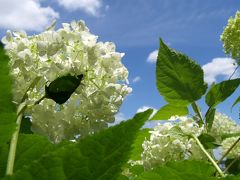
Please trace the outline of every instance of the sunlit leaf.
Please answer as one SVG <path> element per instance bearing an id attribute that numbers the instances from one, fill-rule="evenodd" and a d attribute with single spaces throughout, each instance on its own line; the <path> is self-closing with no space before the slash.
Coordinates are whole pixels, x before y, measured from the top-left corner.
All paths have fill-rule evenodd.
<path id="1" fill-rule="evenodd" d="M 167 120 L 172 116 L 174 115 L 183 116 L 188 114 L 188 110 L 187 106 L 177 106 L 172 104 L 168 104 L 160 108 L 157 112 L 151 119 L 152 120 Z"/>
<path id="2" fill-rule="evenodd" d="M 218 104 L 222 102 L 230 96 L 231 96 L 234 91 L 239 87 L 240 83 L 240 78 L 236 79 L 235 79 L 223 81 L 217 84 L 213 84 L 208 92 L 206 96 L 205 101 L 208 106 L 213 108 L 217 106 Z"/>
<path id="3" fill-rule="evenodd" d="M 186 105 L 200 99 L 202 95 L 206 93 L 207 85 L 203 79 L 203 71 L 199 65 L 187 56 L 170 48 L 160 39 L 160 47 L 157 59 L 156 73 L 157 87 L 159 92 L 169 104 L 181 105 L 185 104 Z"/>

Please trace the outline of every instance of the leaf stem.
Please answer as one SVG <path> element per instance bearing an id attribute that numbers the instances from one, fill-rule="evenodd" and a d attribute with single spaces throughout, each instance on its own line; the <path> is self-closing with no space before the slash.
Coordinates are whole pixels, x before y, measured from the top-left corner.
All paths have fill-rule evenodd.
<path id="1" fill-rule="evenodd" d="M 38 100 L 33 104 L 35 105 L 39 104 L 42 100 L 46 98 L 46 95 L 43 96 Z"/>
<path id="2" fill-rule="evenodd" d="M 8 157 L 6 172 L 6 175 L 12 175 L 13 173 L 14 164 L 16 152 L 17 145 L 19 132 L 24 109 L 26 108 L 26 104 L 24 103 L 23 103 L 19 105 L 17 112 L 16 131 L 15 129 L 15 132 L 13 134 L 11 139 L 9 152 Z"/>
<path id="3" fill-rule="evenodd" d="M 198 144 L 200 148 L 203 152 L 208 158 L 216 169 L 220 175 L 221 177 L 225 177 L 225 176 L 221 169 L 220 169 L 218 165 L 209 154 L 205 149 L 199 140 L 195 135 L 191 135 L 197 143 Z"/>
<path id="4" fill-rule="evenodd" d="M 217 162 L 219 164 L 229 153 L 237 144 L 240 140 L 240 136 L 232 145 L 222 156 Z"/>

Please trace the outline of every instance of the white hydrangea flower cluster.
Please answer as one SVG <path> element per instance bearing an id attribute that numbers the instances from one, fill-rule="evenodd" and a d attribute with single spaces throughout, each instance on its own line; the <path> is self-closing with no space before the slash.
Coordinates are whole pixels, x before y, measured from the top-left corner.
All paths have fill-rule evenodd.
<path id="1" fill-rule="evenodd" d="M 63 23 L 63 27 L 55 31 L 53 26 L 42 33 L 37 35 L 29 36 L 24 32 L 13 32 L 8 31 L 6 36 L 2 39 L 10 59 L 11 74 L 14 78 L 14 100 L 19 103 L 30 85 L 36 78 L 40 78 L 33 89 L 27 93 L 29 103 L 33 103 L 44 95 L 44 86 L 59 77 L 69 74 L 77 76 L 83 74 L 82 84 L 64 105 L 59 109 L 54 101 L 46 99 L 34 107 L 28 112 L 32 117 L 33 131 L 46 135 L 54 142 L 58 142 L 64 139 L 71 139 L 77 134 L 83 136 L 96 131 L 107 126 L 107 123 L 114 121 L 114 116 L 117 112 L 125 96 L 131 92 L 131 88 L 126 85 L 128 75 L 128 71 L 121 61 L 124 54 L 115 51 L 115 45 L 110 42 L 97 42 L 97 36 L 91 34 L 83 21 L 73 22 L 71 24 Z"/>
<path id="2" fill-rule="evenodd" d="M 225 154 L 233 144 L 237 141 L 239 137 L 230 137 L 232 138 L 228 138 L 224 140 L 223 139 L 222 146 L 222 153 Z M 232 159 L 236 159 L 234 158 L 240 157 L 240 143 L 238 142 L 229 153 L 228 155 L 227 153 L 227 158 Z"/>
<path id="3" fill-rule="evenodd" d="M 220 38 L 223 42 L 223 46 L 226 54 L 230 54 L 233 59 L 235 59 L 240 63 L 240 26 L 240 11 L 237 11 L 234 18 L 232 17 L 230 17 L 228 21 L 228 25 L 225 28 Z"/>
<path id="4" fill-rule="evenodd" d="M 145 140 L 142 145 L 144 150 L 142 154 L 143 165 L 146 170 L 151 169 L 157 166 L 162 165 L 170 161 L 174 161 L 181 160 L 188 158 L 198 158 L 202 157 L 200 151 L 196 147 L 197 145 L 195 141 L 187 136 L 185 134 L 198 136 L 203 132 L 203 127 L 199 127 L 197 123 L 191 118 L 187 117 L 178 117 L 178 121 L 166 122 L 167 123 L 158 124 L 151 132 L 150 140 Z"/>
<path id="5" fill-rule="evenodd" d="M 229 117 L 222 113 L 216 111 L 213 123 L 211 130 L 211 134 L 220 141 L 221 141 L 221 136 L 225 134 L 235 133 L 240 132 L 240 126 L 238 125 L 232 120 Z"/>
<path id="6" fill-rule="evenodd" d="M 223 154 L 236 142 L 239 137 L 233 137 L 227 138 L 223 140 L 222 137 L 224 135 L 238 133 L 240 133 L 240 126 L 234 122 L 234 121 L 224 114 L 220 113 L 221 112 L 216 112 L 213 124 L 211 131 L 212 135 L 218 140 L 221 145 L 222 154 Z M 230 152 L 227 156 L 227 158 L 235 158 L 239 156 L 240 154 L 240 144 L 238 141 L 238 143 Z"/>

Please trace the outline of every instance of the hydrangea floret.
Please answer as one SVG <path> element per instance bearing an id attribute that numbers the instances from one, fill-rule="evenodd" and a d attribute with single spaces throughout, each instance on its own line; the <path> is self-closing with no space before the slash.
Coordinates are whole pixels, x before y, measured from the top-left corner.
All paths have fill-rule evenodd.
<path id="1" fill-rule="evenodd" d="M 226 54 L 230 54 L 232 58 L 237 60 L 239 65 L 240 63 L 240 11 L 237 11 L 235 17 L 236 18 L 230 17 L 228 21 L 228 25 L 225 28 L 220 38 L 223 42 L 223 46 Z"/>
<path id="2" fill-rule="evenodd" d="M 197 124 L 192 118 L 183 116 L 182 117 L 178 117 L 176 121 L 167 122 L 163 123 L 159 123 L 151 132 L 150 140 L 145 140 L 142 145 L 143 149 L 142 157 L 144 168 L 147 170 L 151 169 L 160 165 L 164 165 L 166 163 L 170 161 L 176 161 L 186 159 L 191 157 L 194 158 L 205 158 L 198 153 L 202 154 L 195 141 L 186 135 L 194 135 L 198 137 L 204 129 Z"/>
<path id="3" fill-rule="evenodd" d="M 192 118 L 185 116 L 177 117 L 179 116 L 172 116 L 168 121 L 163 123 L 159 123 L 152 131 L 148 131 L 152 134 L 151 135 L 149 140 L 145 140 L 142 145 L 143 149 L 142 155 L 142 162 L 145 169 L 149 170 L 162 165 L 166 164 L 167 162 L 188 159 L 206 159 L 207 157 L 200 148 L 195 139 L 190 137 L 191 136 L 199 137 L 202 133 L 206 133 L 205 126 L 206 125 L 200 126 Z M 238 125 L 226 115 L 216 111 L 213 124 L 210 134 L 216 139 L 220 145 L 220 150 L 222 155 L 226 153 L 237 140 L 240 137 L 233 137 L 222 139 L 223 135 L 240 132 L 240 126 Z M 227 158 L 231 158 L 233 159 L 239 157 L 240 153 L 240 146 L 238 143 L 227 156 Z"/>
<path id="4" fill-rule="evenodd" d="M 224 114 L 219 112 L 216 112 L 214 118 L 214 119 L 210 134 L 211 133 L 221 144 L 222 138 L 223 136 L 227 134 L 235 133 L 240 132 L 240 126 L 234 121 L 231 118 Z"/>
<path id="5" fill-rule="evenodd" d="M 121 61 L 124 54 L 117 52 L 114 43 L 110 42 L 97 42 L 98 37 L 90 33 L 84 21 L 73 21 L 71 24 L 63 23 L 63 27 L 55 31 L 54 26 L 39 34 L 29 36 L 24 32 L 12 32 L 8 31 L 6 36 L 1 40 L 5 44 L 5 48 L 10 58 L 10 63 L 11 73 L 14 79 L 14 89 L 13 87 L 14 101 L 20 104 L 26 91 L 28 104 L 34 103 L 44 95 L 45 91 L 44 89 L 45 85 L 62 76 L 69 74 L 75 76 L 82 74 L 83 78 L 81 84 L 72 95 L 67 102 L 60 106 L 50 99 L 45 99 L 27 111 L 25 115 L 31 116 L 32 120 L 32 129 L 34 132 L 48 136 L 51 141 L 55 142 L 59 142 L 63 139 L 73 139 L 76 135 L 84 136 L 95 132 L 102 128 L 106 128 L 108 124 L 114 121 L 114 117 L 123 101 L 124 97 L 131 92 L 131 88 L 127 86 L 128 71 Z M 29 87 L 36 80 L 35 87 L 28 91 Z"/>

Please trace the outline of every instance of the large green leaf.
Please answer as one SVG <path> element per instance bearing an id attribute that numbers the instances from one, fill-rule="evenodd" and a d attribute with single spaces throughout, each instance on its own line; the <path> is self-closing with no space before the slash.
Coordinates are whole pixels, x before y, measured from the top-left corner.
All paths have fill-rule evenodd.
<path id="1" fill-rule="evenodd" d="M 12 80 L 9 74 L 9 65 L 8 67 L 9 58 L 6 56 L 2 45 L 0 45 L 0 94 L 0 146 L 10 140 L 11 136 L 14 131 L 15 127 L 16 113 L 16 109 L 12 102 Z"/>
<path id="2" fill-rule="evenodd" d="M 213 84 L 208 92 L 206 96 L 205 101 L 208 106 L 213 108 L 217 106 L 218 104 L 222 102 L 230 96 L 231 96 L 234 91 L 239 87 L 240 83 L 240 78 L 236 79 L 235 79 L 223 81 L 217 84 Z"/>
<path id="3" fill-rule="evenodd" d="M 138 132 L 135 140 L 133 144 L 132 143 L 132 148 L 130 156 L 130 160 L 140 160 L 141 158 L 141 154 L 143 151 L 142 145 L 144 141 L 145 140 L 149 139 L 151 134 L 148 132 L 152 129 L 147 128 L 145 129 L 143 129 Z"/>
<path id="4" fill-rule="evenodd" d="M 203 94 L 205 94 L 208 85 L 204 83 L 203 76 L 203 71 L 199 65 L 191 59 L 185 55 L 170 48 L 160 39 L 160 47 L 157 60 L 156 72 L 157 88 L 160 93 L 169 104 L 188 104 L 200 99 Z"/>
<path id="5" fill-rule="evenodd" d="M 13 103 L 12 102 L 12 80 L 10 75 L 9 74 L 9 67 L 8 65 L 9 59 L 5 54 L 2 44 L 0 42 L 0 95 L 0 177 L 4 176 L 5 172 L 8 153 L 8 145 L 7 143 L 9 142 L 14 131 L 16 126 L 15 122 L 16 120 L 16 109 Z"/>
<path id="6" fill-rule="evenodd" d="M 178 161 L 174 162 L 171 162 L 164 166 L 155 169 L 151 171 L 147 171 L 142 173 L 138 178 L 135 179 L 139 180 L 189 180 L 203 180 L 218 179 L 213 177 L 215 170 L 211 165 L 205 162 L 201 161 Z"/>
<path id="7" fill-rule="evenodd" d="M 152 120 L 167 120 L 172 116 L 174 115 L 183 116 L 188 114 L 188 110 L 187 106 L 177 106 L 172 104 L 168 104 L 160 108 L 157 112 L 151 119 Z"/>
<path id="8" fill-rule="evenodd" d="M 102 131 L 94 135 L 85 138 L 76 143 L 70 142 L 64 142 L 58 145 L 50 145 L 51 143 L 34 135 L 22 135 L 18 145 L 15 172 L 13 176 L 7 178 L 10 179 L 44 180 L 51 179 L 79 179 L 83 180 L 110 179 L 116 179 L 120 172 L 122 165 L 126 163 L 130 155 L 131 150 L 131 146 L 135 139 L 135 137 L 139 130 L 152 113 L 152 110 L 148 110 L 134 116 L 134 118 L 118 125 Z"/>

